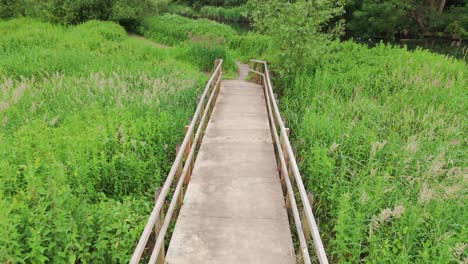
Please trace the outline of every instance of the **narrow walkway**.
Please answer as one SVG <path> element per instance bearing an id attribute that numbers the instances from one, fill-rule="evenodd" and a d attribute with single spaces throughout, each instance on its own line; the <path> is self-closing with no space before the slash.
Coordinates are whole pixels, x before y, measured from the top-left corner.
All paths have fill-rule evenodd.
<path id="1" fill-rule="evenodd" d="M 248 75 L 250 70 L 249 65 L 236 61 L 236 65 L 238 69 L 237 79 L 240 80 L 246 80 L 246 79 Z"/>
<path id="2" fill-rule="evenodd" d="M 192 264 L 205 263 L 228 264 L 249 263 L 282 264 L 295 263 L 294 252 L 286 210 L 278 174 L 274 150 L 270 132 L 263 88 L 259 85 L 243 81 L 223 81 L 218 99 L 206 131 L 194 169 L 166 256 L 166 264 Z"/>

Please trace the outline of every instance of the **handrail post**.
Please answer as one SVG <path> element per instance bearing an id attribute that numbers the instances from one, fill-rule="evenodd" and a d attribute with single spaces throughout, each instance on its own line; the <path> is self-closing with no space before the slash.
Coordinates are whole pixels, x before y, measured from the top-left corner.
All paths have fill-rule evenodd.
<path id="1" fill-rule="evenodd" d="M 185 149 L 185 154 L 186 162 L 189 162 L 190 164 L 187 171 L 187 177 L 185 177 L 185 182 L 184 180 L 185 185 L 188 185 L 189 182 L 191 177 L 193 166 L 193 159 L 189 160 L 188 161 L 189 154 L 194 142 L 193 143 L 194 135 L 194 131 L 191 131 L 193 132 L 189 135 L 189 139 Z M 186 134 L 190 126 L 185 126 L 185 132 Z"/>
<path id="2" fill-rule="evenodd" d="M 162 227 L 165 216 L 164 211 L 165 210 L 161 210 L 156 221 L 155 227 L 155 231 L 156 237 L 158 237 Z M 163 245 L 160 250 L 160 252 L 157 259 L 156 264 L 164 264 L 165 260 L 165 249 Z M 164 204 L 163 207 L 164 209 Z"/>

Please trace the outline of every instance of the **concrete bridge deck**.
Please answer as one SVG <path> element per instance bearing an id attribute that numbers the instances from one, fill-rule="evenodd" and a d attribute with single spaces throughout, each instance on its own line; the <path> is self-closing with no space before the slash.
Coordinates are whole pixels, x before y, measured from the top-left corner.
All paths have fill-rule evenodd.
<path id="1" fill-rule="evenodd" d="M 190 264 L 207 263 L 228 264 L 249 263 L 282 264 L 295 263 L 294 249 L 274 151 L 268 119 L 263 86 L 243 81 L 223 81 L 217 102 L 206 130 L 169 247 L 166 256 L 166 264 Z"/>

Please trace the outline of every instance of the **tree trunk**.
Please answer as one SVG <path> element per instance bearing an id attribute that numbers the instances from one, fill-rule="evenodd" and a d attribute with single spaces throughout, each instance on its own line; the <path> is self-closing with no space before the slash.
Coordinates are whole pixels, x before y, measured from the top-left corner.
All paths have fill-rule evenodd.
<path id="1" fill-rule="evenodd" d="M 423 34 L 424 34 L 426 30 L 425 27 L 425 26 L 421 20 L 418 13 L 416 12 L 418 11 L 412 11 L 410 15 L 412 19 L 416 22 L 419 28 L 420 33 Z"/>
<path id="2" fill-rule="evenodd" d="M 442 13 L 446 3 L 446 0 L 441 0 L 438 11 L 438 14 L 441 14 Z"/>

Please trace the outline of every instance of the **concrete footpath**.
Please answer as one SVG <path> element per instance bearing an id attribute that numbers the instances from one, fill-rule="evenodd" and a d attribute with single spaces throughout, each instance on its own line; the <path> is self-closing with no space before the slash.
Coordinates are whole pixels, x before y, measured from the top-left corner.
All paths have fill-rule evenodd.
<path id="1" fill-rule="evenodd" d="M 166 264 L 192 264 L 205 263 L 228 264 L 249 263 L 282 264 L 295 263 L 294 252 L 287 215 L 283 198 L 269 126 L 264 94 L 262 86 L 244 81 L 237 80 L 233 81 L 223 81 L 219 96 L 205 134 L 169 247 L 166 258 Z"/>

